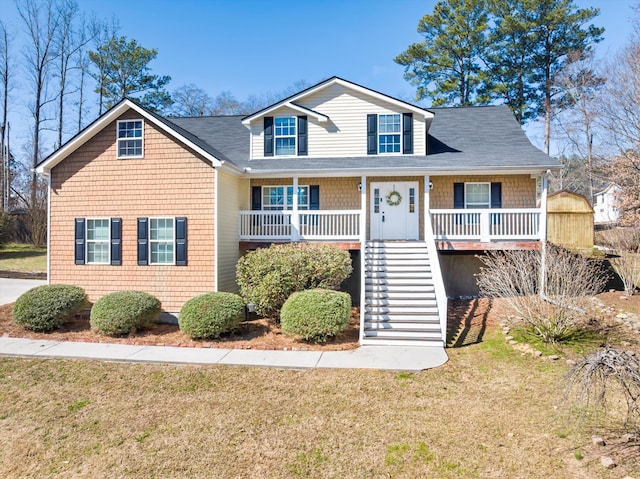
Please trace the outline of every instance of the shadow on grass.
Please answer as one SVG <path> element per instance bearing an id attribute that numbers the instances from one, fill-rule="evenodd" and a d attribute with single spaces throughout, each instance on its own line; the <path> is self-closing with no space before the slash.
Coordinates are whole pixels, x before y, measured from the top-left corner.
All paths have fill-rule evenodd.
<path id="1" fill-rule="evenodd" d="M 487 321 L 491 305 L 490 300 L 486 299 L 481 300 L 477 299 L 471 300 L 456 300 L 450 301 L 449 305 L 447 327 L 447 347 L 457 348 L 481 343 L 487 328 Z M 480 301 L 486 302 L 482 306 Z"/>

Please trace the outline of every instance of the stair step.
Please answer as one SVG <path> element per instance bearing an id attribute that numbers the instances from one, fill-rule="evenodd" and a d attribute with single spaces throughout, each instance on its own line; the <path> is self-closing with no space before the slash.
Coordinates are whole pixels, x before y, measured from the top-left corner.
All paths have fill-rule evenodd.
<path id="1" fill-rule="evenodd" d="M 409 279 L 427 279 L 432 280 L 432 273 L 429 268 L 422 268 L 424 269 L 413 271 L 387 271 L 389 270 L 381 271 L 372 271 L 365 275 L 365 280 L 372 279 L 379 279 L 386 278 L 398 280 Z"/>
<path id="2" fill-rule="evenodd" d="M 400 330 L 387 330 L 365 329 L 364 334 L 365 337 L 374 337 L 386 339 L 398 338 L 407 339 L 426 339 L 441 340 L 441 331 L 423 331 L 414 329 Z"/>
<path id="3" fill-rule="evenodd" d="M 397 293 L 431 293 L 435 292 L 435 288 L 433 284 L 402 284 L 382 282 L 375 282 L 371 283 L 365 284 L 365 291 L 374 293 L 378 292 Z"/>
<path id="4" fill-rule="evenodd" d="M 422 241 L 370 241 L 365 244 L 365 248 L 386 248 L 390 249 L 407 248 L 426 248 L 427 246 L 426 242 Z"/>
<path id="5" fill-rule="evenodd" d="M 436 314 L 419 314 L 397 313 L 369 313 L 365 312 L 364 316 L 364 320 L 371 323 L 388 322 L 392 323 L 397 322 L 405 323 L 408 322 L 440 324 L 440 317 Z"/>
<path id="6" fill-rule="evenodd" d="M 435 331 L 440 332 L 440 327 L 439 323 L 427 322 L 395 322 L 385 321 L 375 322 L 365 321 L 365 330 L 408 330 L 431 331 Z"/>
<path id="7" fill-rule="evenodd" d="M 379 263 L 369 264 L 369 263 L 365 265 L 365 273 L 374 272 L 382 272 L 394 274 L 399 273 L 431 273 L 430 265 L 418 263 L 409 263 L 401 265 L 391 265 L 378 262 Z"/>
<path id="8" fill-rule="evenodd" d="M 377 315 L 430 315 L 438 315 L 438 307 L 434 304 L 430 306 L 409 307 L 405 306 L 375 305 L 365 305 L 364 314 Z"/>
<path id="9" fill-rule="evenodd" d="M 389 252 L 379 251 L 381 252 L 373 251 L 374 252 L 368 251 L 366 254 L 367 257 L 384 257 L 396 259 L 408 259 L 419 258 L 424 260 L 428 260 L 429 256 L 427 251 L 417 250 L 412 251 L 408 250 L 394 250 L 393 252 Z"/>
<path id="10" fill-rule="evenodd" d="M 365 346 L 402 346 L 413 347 L 417 346 L 422 347 L 442 347 L 443 343 L 442 339 L 422 338 L 415 339 L 395 338 L 365 337 L 361 340 L 361 344 Z"/>
<path id="11" fill-rule="evenodd" d="M 436 305 L 436 297 L 434 293 L 430 296 L 423 296 L 419 298 L 391 297 L 393 298 L 377 297 L 365 297 L 365 305 L 389 305 L 390 301 L 393 301 L 393 306 L 400 306 L 415 307 Z"/>

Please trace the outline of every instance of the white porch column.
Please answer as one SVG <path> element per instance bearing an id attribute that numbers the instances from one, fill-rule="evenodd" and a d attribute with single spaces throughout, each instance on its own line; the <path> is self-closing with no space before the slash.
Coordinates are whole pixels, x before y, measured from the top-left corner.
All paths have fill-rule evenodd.
<path id="1" fill-rule="evenodd" d="M 427 241 L 429 240 L 428 235 L 429 228 L 426 222 L 431 221 L 430 212 L 430 176 L 425 174 L 424 179 L 424 193 L 423 197 L 424 211 L 424 223 L 423 227 L 424 233 L 424 240 Z"/>
<path id="2" fill-rule="evenodd" d="M 548 179 L 546 171 L 541 177 L 541 190 L 540 213 L 540 218 L 539 229 L 540 241 L 546 242 L 547 238 L 547 208 L 548 186 Z"/>
<path id="3" fill-rule="evenodd" d="M 366 257 L 367 223 L 368 200 L 367 199 L 367 177 L 363 175 L 360 181 L 360 193 L 361 203 L 359 223 L 360 243 L 360 327 L 359 340 L 362 342 L 364 335 L 365 299 L 366 277 L 366 266 L 365 261 Z"/>
<path id="4" fill-rule="evenodd" d="M 291 226 L 291 241 L 296 242 L 300 241 L 300 237 L 299 226 L 300 225 L 298 211 L 298 178 L 296 175 L 293 179 L 293 196 L 292 203 Z"/>

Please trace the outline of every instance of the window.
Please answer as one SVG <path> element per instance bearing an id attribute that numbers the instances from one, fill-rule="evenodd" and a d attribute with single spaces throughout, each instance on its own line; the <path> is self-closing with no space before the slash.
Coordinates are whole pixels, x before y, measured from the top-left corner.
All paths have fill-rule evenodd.
<path id="1" fill-rule="evenodd" d="M 122 233 L 121 229 L 122 221 L 120 218 L 75 218 L 75 236 L 74 259 L 76 265 L 94 264 L 97 265 L 122 265 L 121 256 L 121 243 Z"/>
<path id="2" fill-rule="evenodd" d="M 491 183 L 465 183 L 465 195 L 464 193 L 465 208 L 475 209 L 482 208 L 491 208 Z"/>
<path id="3" fill-rule="evenodd" d="M 149 222 L 150 254 L 150 264 L 174 264 L 174 244 L 175 240 L 174 233 L 174 218 L 151 218 Z"/>
<path id="4" fill-rule="evenodd" d="M 274 117 L 275 135 L 275 155 L 285 156 L 286 155 L 296 155 L 296 117 Z"/>
<path id="5" fill-rule="evenodd" d="M 262 210 L 293 210 L 293 186 L 264 186 L 262 189 Z M 309 210 L 309 186 L 298 186 L 298 210 Z"/>
<path id="6" fill-rule="evenodd" d="M 126 120 L 117 122 L 117 158 L 139 158 L 143 157 L 143 120 Z"/>
<path id="7" fill-rule="evenodd" d="M 187 217 L 137 218 L 137 249 L 138 265 L 166 265 L 187 266 Z"/>
<path id="8" fill-rule="evenodd" d="M 379 153 L 400 153 L 401 137 L 401 114 L 380 114 L 378 117 L 378 137 Z"/>
<path id="9" fill-rule="evenodd" d="M 110 264 L 110 219 L 86 219 L 86 264 Z"/>

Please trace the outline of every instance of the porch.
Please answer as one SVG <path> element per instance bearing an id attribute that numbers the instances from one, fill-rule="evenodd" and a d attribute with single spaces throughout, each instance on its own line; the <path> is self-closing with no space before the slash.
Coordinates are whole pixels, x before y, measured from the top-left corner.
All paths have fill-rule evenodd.
<path id="1" fill-rule="evenodd" d="M 537 249 L 544 233 L 542 227 L 544 221 L 541 208 L 475 209 L 471 210 L 449 209 L 431 209 L 426 212 L 427 221 L 431 224 L 432 236 L 439 250 L 532 249 Z M 264 244 L 283 242 L 316 241 L 336 243 L 346 249 L 360 249 L 362 242 L 368 239 L 376 239 L 362 233 L 366 231 L 366 214 L 361 210 L 342 210 L 286 211 L 240 211 L 238 228 L 241 247 L 251 249 Z"/>

